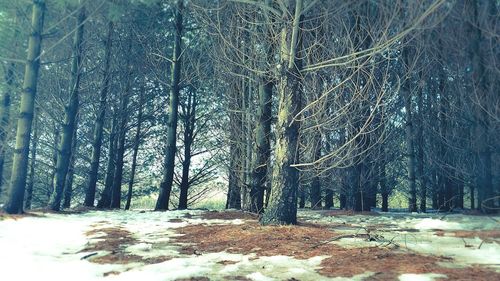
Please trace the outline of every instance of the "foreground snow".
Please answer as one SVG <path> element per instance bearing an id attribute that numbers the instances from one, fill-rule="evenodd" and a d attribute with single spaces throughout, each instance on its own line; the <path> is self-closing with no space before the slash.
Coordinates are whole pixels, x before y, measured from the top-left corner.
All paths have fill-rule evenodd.
<path id="1" fill-rule="evenodd" d="M 361 275 L 348 278 L 327 278 L 318 274 L 316 270 L 325 256 L 319 256 L 304 260 L 286 256 L 257 257 L 253 254 L 208 253 L 204 254 L 182 255 L 178 253 L 178 246 L 170 243 L 172 238 L 176 236 L 175 229 L 189 225 L 200 224 L 243 224 L 244 220 L 201 219 L 202 211 L 174 211 L 166 212 L 112 211 L 102 212 L 92 211 L 87 213 L 67 215 L 48 214 L 38 217 L 27 217 L 17 220 L 7 219 L 0 222 L 0 263 L 2 267 L 2 279 L 33 280 L 94 280 L 102 279 L 111 280 L 172 280 L 195 277 L 207 277 L 213 280 L 220 280 L 224 277 L 239 276 L 254 280 L 286 280 L 292 278 L 300 280 L 362 280 L 373 273 L 367 272 Z M 463 238 L 436 235 L 436 229 L 447 230 L 499 230 L 500 226 L 496 221 L 487 217 L 477 217 L 458 215 L 452 215 L 441 218 L 436 215 L 410 215 L 390 214 L 378 216 L 325 216 L 322 212 L 304 211 L 299 214 L 300 219 L 322 223 L 336 225 L 335 231 L 347 234 L 355 234 L 365 231 L 380 238 L 376 243 L 393 243 L 421 253 L 446 256 L 454 259 L 448 266 L 475 264 L 482 264 L 499 269 L 500 253 L 500 246 L 497 239 L 485 241 L 479 238 Z M 122 264 L 101 264 L 90 262 L 87 255 L 102 256 L 110 253 L 105 251 L 91 252 L 81 252 L 86 246 L 99 240 L 99 230 L 110 227 L 121 228 L 129 231 L 138 242 L 127 247 L 125 251 L 131 254 L 146 258 L 169 256 L 174 258 L 155 264 L 148 264 L 137 262 Z M 340 239 L 334 242 L 346 247 L 362 247 L 372 244 L 365 239 L 355 238 Z M 399 280 L 438 280 L 443 275 L 428 273 L 430 274 L 402 274 Z M 96 231 L 91 236 L 85 234 L 90 230 Z"/>

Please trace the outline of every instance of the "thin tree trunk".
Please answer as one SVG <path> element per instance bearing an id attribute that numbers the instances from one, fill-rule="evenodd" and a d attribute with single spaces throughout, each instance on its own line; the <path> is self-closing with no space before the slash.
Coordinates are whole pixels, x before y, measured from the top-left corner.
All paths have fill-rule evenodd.
<path id="1" fill-rule="evenodd" d="M 23 213 L 23 202 L 25 190 L 28 166 L 28 159 L 30 139 L 34 108 L 40 62 L 40 55 L 45 9 L 45 0 L 34 0 L 32 10 L 32 19 L 28 46 L 27 61 L 25 67 L 25 72 L 23 86 L 23 92 L 21 96 L 20 109 L 20 113 L 17 124 L 16 140 L 8 199 L 4 207 L 5 211 L 10 214 Z"/>
<path id="2" fill-rule="evenodd" d="M 135 176 L 137 165 L 137 157 L 139 149 L 141 137 L 141 130 L 143 119 L 144 94 L 144 86 L 139 93 L 139 102 L 138 109 L 137 124 L 136 131 L 134 139 L 133 150 L 131 169 L 131 173 L 128 185 L 127 202 L 126 200 L 125 210 L 129 210 L 130 208 L 132 198 L 133 194 L 133 187 Z"/>
<path id="3" fill-rule="evenodd" d="M 197 102 L 196 97 L 196 93 L 188 92 L 188 99 L 184 115 L 184 157 L 182 165 L 182 174 L 180 186 L 180 192 L 178 209 L 182 210 L 187 209 L 188 205 L 189 174 L 189 172 L 191 161 L 191 148 L 194 138 L 194 132 L 196 117 L 196 108 Z"/>
<path id="4" fill-rule="evenodd" d="M 26 194 L 24 208 L 27 209 L 31 209 L 32 206 L 33 190 L 35 178 L 36 156 L 39 137 L 38 130 L 39 132 L 38 123 L 38 111 L 39 110 L 35 109 L 33 124 L 33 135 L 30 153 L 30 157 L 29 176 L 27 181 Z"/>
<path id="5" fill-rule="evenodd" d="M 93 207 L 94 205 L 99 165 L 102 144 L 103 130 L 106 112 L 107 96 L 109 91 L 110 81 L 110 73 L 111 57 L 112 43 L 113 23 L 111 20 L 108 25 L 108 31 L 105 50 L 104 74 L 100 97 L 99 111 L 96 120 L 94 130 L 92 148 L 91 165 L 89 173 L 89 181 L 85 196 L 84 206 Z"/>
<path id="6" fill-rule="evenodd" d="M 321 182 L 317 172 L 313 170 L 312 180 L 310 186 L 310 191 L 311 209 L 322 209 L 321 190 Z M 312 160 L 315 161 L 321 157 L 321 151 L 322 145 L 321 136 L 319 132 L 315 132 L 316 136 L 314 138 L 314 148 Z"/>
<path id="7" fill-rule="evenodd" d="M 59 211 L 61 207 L 61 202 L 63 195 L 64 186 L 70 162 L 72 141 L 74 133 L 77 127 L 77 117 L 79 105 L 79 92 L 82 67 L 82 54 L 84 26 L 84 22 L 86 17 L 85 12 L 85 8 L 81 6 L 77 22 L 77 30 L 75 34 L 72 65 L 71 71 L 72 73 L 72 80 L 70 86 L 70 99 L 68 104 L 65 109 L 65 117 L 59 147 L 59 151 L 57 163 L 54 190 L 49 204 L 49 208 L 54 211 Z"/>
<path id="8" fill-rule="evenodd" d="M 240 164 L 239 160 L 241 153 L 239 142 L 239 134 L 241 126 L 241 121 L 237 112 L 236 109 L 239 108 L 240 100 L 240 95 L 235 94 L 231 102 L 232 106 L 229 113 L 230 131 L 229 137 L 230 141 L 230 157 L 229 161 L 228 182 L 228 192 L 227 197 L 226 208 L 237 209 L 241 209 L 241 188 L 239 176 Z M 236 89 L 233 93 L 237 93 Z"/>
<path id="9" fill-rule="evenodd" d="M 109 137 L 108 158 L 105 180 L 105 185 L 100 198 L 97 205 L 97 208 L 109 208 L 111 203 L 111 197 L 112 187 L 115 169 L 115 156 L 117 143 L 116 139 L 117 129 L 117 123 L 118 117 L 115 111 L 113 118 L 111 132 Z"/>
<path id="10" fill-rule="evenodd" d="M 423 89 L 419 89 L 417 98 L 418 98 L 419 117 L 419 121 L 417 133 L 417 146 L 418 144 L 417 153 L 418 158 L 417 169 L 419 178 L 420 188 L 420 211 L 425 213 L 427 209 L 427 179 L 424 172 L 424 139 L 423 135 L 424 125 L 424 116 Z"/>
<path id="11" fill-rule="evenodd" d="M 6 86 L 5 90 L 0 98 L 0 193 L 1 195 L 3 184 L 3 178 L 5 157 L 7 145 L 7 138 L 10 119 L 11 101 L 11 92 L 14 86 L 14 82 L 15 76 L 14 77 L 15 67 L 15 63 L 9 63 L 6 70 L 5 76 Z"/>
<path id="12" fill-rule="evenodd" d="M 118 136 L 117 141 L 117 149 L 115 157 L 115 168 L 111 196 L 110 208 L 121 208 L 121 190 L 123 178 L 124 156 L 125 152 L 126 132 L 128 117 L 128 108 L 129 98 L 131 94 L 133 78 L 132 77 L 132 70 L 130 56 L 128 56 L 126 66 L 127 66 L 126 83 L 125 91 L 122 95 L 120 105 L 120 118 L 119 127 L 117 131 Z M 127 54 L 131 54 L 132 48 L 132 39 L 130 36 Z"/>
<path id="13" fill-rule="evenodd" d="M 405 126 L 406 130 L 406 138 L 408 158 L 407 160 L 408 162 L 407 166 L 408 172 L 408 181 L 410 189 L 409 208 L 409 212 L 417 212 L 417 194 L 415 176 L 415 155 L 414 151 L 413 130 L 412 110 L 411 103 L 411 96 L 408 89 L 407 89 L 405 97 L 406 122 Z"/>
<path id="14" fill-rule="evenodd" d="M 64 186 L 63 201 L 62 207 L 65 208 L 70 208 L 73 190 L 74 173 L 75 167 L 76 155 L 78 150 L 77 135 L 77 131 L 78 131 L 75 127 L 73 139 L 72 140 L 70 161 L 68 171 L 66 177 Z"/>
<path id="15" fill-rule="evenodd" d="M 167 127 L 167 143 L 163 176 L 160 186 L 160 193 L 154 210 L 167 210 L 169 205 L 170 195 L 172 188 L 175 165 L 176 143 L 179 98 L 181 69 L 181 58 L 183 19 L 182 13 L 183 11 L 183 0 L 179 0 L 175 9 L 175 23 L 174 42 L 172 64 L 172 73 L 171 77 L 172 81 L 171 88 L 168 120 Z"/>
<path id="16" fill-rule="evenodd" d="M 54 122 L 53 127 L 54 125 L 54 136 L 53 143 L 52 160 L 52 164 L 53 164 L 50 176 L 50 185 L 49 189 L 47 193 L 47 199 L 49 202 L 51 196 L 54 191 L 54 185 L 56 173 L 57 162 L 58 150 L 58 146 L 60 135 L 60 131 L 59 124 L 58 122 Z"/>

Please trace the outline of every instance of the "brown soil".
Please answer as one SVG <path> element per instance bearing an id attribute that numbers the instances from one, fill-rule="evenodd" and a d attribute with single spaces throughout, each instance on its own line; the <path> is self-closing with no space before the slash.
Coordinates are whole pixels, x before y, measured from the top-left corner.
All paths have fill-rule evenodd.
<path id="1" fill-rule="evenodd" d="M 211 219 L 232 220 L 236 219 L 249 220 L 254 220 L 258 218 L 259 217 L 255 214 L 241 211 L 208 211 L 200 215 L 201 218 L 204 219 L 210 220 Z"/>
<path id="2" fill-rule="evenodd" d="M 90 252 L 107 251 L 111 253 L 102 256 L 90 257 L 89 260 L 94 263 L 105 264 L 126 264 L 136 262 L 147 264 L 151 264 L 160 263 L 171 259 L 173 257 L 167 256 L 163 256 L 147 258 L 125 252 L 125 247 L 139 243 L 137 239 L 132 236 L 132 233 L 125 229 L 120 227 L 107 227 L 103 228 L 97 228 L 86 232 L 87 237 L 102 233 L 104 234 L 93 239 L 98 239 L 94 244 L 93 242 L 79 252 Z M 99 222 L 92 226 L 95 227 L 103 223 Z"/>
<path id="3" fill-rule="evenodd" d="M 457 269 L 444 268 L 438 265 L 438 262 L 452 262 L 449 258 L 432 256 L 427 256 L 392 248 L 375 247 L 349 249 L 327 242 L 338 235 L 325 225 L 307 224 L 300 224 L 296 226 L 260 226 L 256 220 L 240 225 L 190 225 L 176 230 L 184 236 L 176 237 L 174 241 L 181 244 L 181 253 L 188 254 L 199 254 L 225 251 L 231 253 L 247 254 L 254 253 L 258 256 L 286 255 L 301 259 L 305 259 L 316 256 L 328 255 L 332 256 L 324 259 L 318 272 L 323 275 L 330 277 L 349 277 L 369 271 L 376 273 L 369 280 L 397 280 L 399 275 L 405 273 L 439 273 L 447 275 L 450 280 L 500 280 L 500 274 L 489 269 L 476 266 Z M 229 214 L 224 214 L 229 219 L 235 219 Z"/>

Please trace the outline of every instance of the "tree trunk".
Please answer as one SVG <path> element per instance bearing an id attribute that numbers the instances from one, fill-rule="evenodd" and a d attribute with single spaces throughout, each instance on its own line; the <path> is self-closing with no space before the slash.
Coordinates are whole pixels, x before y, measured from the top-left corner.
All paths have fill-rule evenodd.
<path id="1" fill-rule="evenodd" d="M 230 100 L 231 106 L 229 113 L 229 117 L 230 131 L 229 135 L 230 143 L 230 153 L 228 177 L 228 190 L 226 208 L 235 209 L 241 209 L 241 188 L 239 175 L 240 165 L 240 158 L 241 152 L 239 143 L 239 136 L 241 125 L 241 120 L 237 111 L 240 103 L 240 96 L 234 88 L 233 89 L 234 97 Z"/>
<path id="2" fill-rule="evenodd" d="M 109 137 L 108 158 L 106 173 L 105 180 L 105 185 L 100 198 L 97 205 L 97 208 L 109 208 L 111 203 L 111 197 L 112 187 L 115 169 L 115 156 L 117 144 L 117 140 L 116 136 L 117 132 L 117 123 L 118 117 L 115 111 L 113 118 L 111 132 Z"/>
<path id="3" fill-rule="evenodd" d="M 119 125 L 117 132 L 118 136 L 117 141 L 117 149 L 115 157 L 115 168 L 111 193 L 111 197 L 110 208 L 121 208 L 121 190 L 123 178 L 124 157 L 128 118 L 128 104 L 132 89 L 132 69 L 130 57 L 128 55 L 126 66 L 127 71 L 126 76 L 126 85 L 125 90 L 121 97 L 119 114 L 120 118 Z M 132 47 L 132 38 L 129 36 L 128 49 L 127 53 L 131 55 Z"/>
<path id="4" fill-rule="evenodd" d="M 15 76 L 14 77 L 15 67 L 15 63 L 9 63 L 5 75 L 6 86 L 6 90 L 2 94 L 0 98 L 0 193 L 1 195 L 3 184 L 3 177 L 5 157 L 7 145 L 7 138 L 10 119 L 11 99 L 11 92 L 14 86 L 14 82 Z"/>
<path id="5" fill-rule="evenodd" d="M 113 22 L 110 21 L 108 25 L 108 31 L 105 50 L 104 73 L 103 81 L 100 96 L 100 101 L 98 114 L 97 116 L 93 134 L 91 165 L 89 173 L 89 181 L 85 196 L 84 205 L 90 207 L 94 206 L 96 187 L 98 176 L 99 163 L 102 144 L 103 130 L 106 112 L 107 96 L 109 91 L 110 81 L 110 76 L 111 54 L 112 44 Z"/>
<path id="6" fill-rule="evenodd" d="M 38 75 L 40 63 L 40 55 L 45 8 L 45 0 L 34 0 L 32 10 L 32 19 L 28 44 L 27 61 L 25 67 L 25 72 L 23 86 L 23 92 L 21 96 L 20 109 L 20 113 L 17 124 L 16 140 L 8 199 L 4 207 L 5 211 L 10 214 L 23 213 L 23 202 L 25 190 L 28 166 L 28 156 L 29 152 L 30 138 L 34 109 Z"/>
<path id="7" fill-rule="evenodd" d="M 487 59 L 481 46 L 481 42 L 485 40 L 482 31 L 483 25 L 481 20 L 482 16 L 479 14 L 480 4 L 484 2 L 475 0 L 473 3 L 474 18 L 472 20 L 473 39 L 472 55 L 473 69 L 472 78 L 474 79 L 477 99 L 474 103 L 475 131 L 474 141 L 476 157 L 475 156 L 477 196 L 479 210 L 484 213 L 491 213 L 496 211 L 494 197 L 492 178 L 492 167 L 491 152 L 489 142 L 489 118 L 487 114 L 484 110 L 488 108 L 490 89 L 495 90 L 494 87 L 489 88 L 487 78 L 488 74 L 485 66 Z M 491 10 L 496 6 L 492 0 L 487 2 L 491 6 Z M 492 95 L 499 94 L 493 92 Z"/>
<path id="8" fill-rule="evenodd" d="M 265 69 L 266 73 L 259 77 L 259 101 L 256 119 L 254 151 L 256 152 L 254 159 L 250 193 L 251 201 L 250 211 L 256 213 L 262 213 L 264 209 L 264 193 L 266 189 L 266 182 L 269 180 L 267 174 L 270 152 L 270 138 L 271 132 L 273 83 L 268 69 Z M 272 65 L 273 57 L 274 53 L 271 44 L 266 44 L 267 59 L 268 65 Z M 269 24 L 269 18 L 267 11 L 263 11 L 264 15 L 264 24 Z M 265 5 L 270 6 L 270 0 L 265 0 Z M 270 29 L 266 29 L 264 33 L 270 35 Z"/>
<path id="9" fill-rule="evenodd" d="M 73 50 L 73 56 L 71 72 L 72 72 L 72 80 L 70 86 L 70 99 L 68 104 L 65 109 L 65 117 L 59 147 L 58 158 L 57 162 L 54 189 L 49 206 L 51 210 L 56 211 L 60 210 L 66 176 L 67 175 L 70 162 L 72 141 L 74 132 L 77 128 L 77 117 L 79 105 L 79 88 L 82 69 L 82 55 L 83 39 L 85 15 L 85 8 L 81 7 L 77 22 L 77 29 L 75 34 Z"/>
<path id="10" fill-rule="evenodd" d="M 182 210 L 187 209 L 188 205 L 189 174 L 189 172 L 191 161 L 191 146 L 194 140 L 194 132 L 196 117 L 196 107 L 197 103 L 196 94 L 197 93 L 189 91 L 188 94 L 187 104 L 184 111 L 183 121 L 184 123 L 184 157 L 182 165 L 182 174 L 180 188 L 180 192 L 178 209 Z"/>
<path id="11" fill-rule="evenodd" d="M 271 196 L 268 209 L 265 212 L 261 220 L 262 224 L 297 224 L 297 194 L 299 182 L 299 171 L 292 165 L 298 162 L 298 150 L 297 152 L 300 124 L 296 117 L 299 113 L 301 109 L 301 86 L 299 82 L 301 67 L 301 62 L 297 57 L 297 53 L 300 52 L 300 45 L 299 37 L 302 8 L 302 0 L 296 0 L 294 10 L 290 6 L 290 11 L 295 10 L 293 20 L 291 38 L 289 38 L 289 30 L 285 27 L 282 29 L 281 58 L 282 63 L 279 78 L 278 97 L 279 95 L 278 114 L 278 119 L 276 127 L 275 161 L 273 169 L 273 183 L 271 191 Z"/>
<path id="12" fill-rule="evenodd" d="M 31 154 L 30 158 L 29 175 L 26 188 L 26 194 L 24 208 L 27 209 L 31 209 L 32 205 L 33 190 L 35 178 L 36 155 L 39 137 L 38 130 L 39 132 L 38 123 L 38 111 L 39 110 L 35 109 L 33 124 L 33 129 L 34 133 L 33 135 L 30 153 Z"/>
<path id="13" fill-rule="evenodd" d="M 405 97 L 406 122 L 405 126 L 406 132 L 406 138 L 408 158 L 407 160 L 408 162 L 407 166 L 408 172 L 408 181 L 410 190 L 409 207 L 409 212 L 417 212 L 417 194 L 415 176 L 415 155 L 414 151 L 413 130 L 412 109 L 411 104 L 411 96 L 408 89 L 407 89 Z"/>
<path id="14" fill-rule="evenodd" d="M 47 199 L 49 202 L 51 196 L 54 191 L 54 185 L 56 173 L 57 162 L 58 150 L 58 146 L 60 135 L 60 131 L 59 124 L 58 122 L 54 122 L 53 127 L 54 125 L 54 132 L 53 137 L 54 135 L 53 141 L 52 164 L 52 168 L 50 176 L 50 185 L 49 189 L 47 193 Z"/>
<path id="15" fill-rule="evenodd" d="M 419 121 L 417 133 L 417 160 L 418 158 L 417 168 L 420 186 L 420 211 L 425 213 L 427 209 L 427 179 L 424 172 L 424 139 L 423 135 L 424 125 L 424 117 L 423 89 L 419 89 L 417 98 L 418 98 L 419 117 Z"/>
<path id="16" fill-rule="evenodd" d="M 312 180 L 310 186 L 310 191 L 311 209 L 322 209 L 321 190 L 321 182 L 317 172 L 313 170 Z M 312 161 L 315 161 L 321 157 L 321 150 L 322 144 L 320 132 L 316 132 L 314 139 L 314 148 L 312 152 L 313 154 Z"/>
<path id="17" fill-rule="evenodd" d="M 169 205 L 170 195 L 173 183 L 173 179 L 175 166 L 176 142 L 179 98 L 181 69 L 181 58 L 183 19 L 182 13 L 183 11 L 183 0 L 179 0 L 175 9 L 175 23 L 174 42 L 172 64 L 172 69 L 171 80 L 172 80 L 170 97 L 169 112 L 167 127 L 167 142 L 163 176 L 160 186 L 160 193 L 154 210 L 167 210 Z"/>
<path id="18" fill-rule="evenodd" d="M 133 151 L 131 169 L 131 173 L 128 185 L 127 202 L 126 200 L 125 210 L 129 210 L 130 208 L 133 192 L 133 187 L 135 176 L 137 164 L 137 157 L 139 149 L 141 138 L 141 128 L 143 120 L 144 93 L 144 88 L 142 88 L 139 94 L 139 105 L 138 111 L 136 133 L 134 138 Z"/>
<path id="19" fill-rule="evenodd" d="M 73 185 L 74 175 L 76 156 L 78 148 L 77 139 L 77 131 L 78 131 L 75 127 L 71 148 L 71 154 L 69 166 L 65 181 L 64 188 L 63 201 L 63 205 L 62 203 L 63 208 L 70 208 L 73 190 Z"/>

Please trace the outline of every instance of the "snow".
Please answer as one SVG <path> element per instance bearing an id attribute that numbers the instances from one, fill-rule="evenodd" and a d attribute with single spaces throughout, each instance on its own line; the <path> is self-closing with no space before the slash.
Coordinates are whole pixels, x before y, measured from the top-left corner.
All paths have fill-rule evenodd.
<path id="1" fill-rule="evenodd" d="M 0 222 L 0 263 L 2 267 L 2 279 L 16 278 L 18 280 L 67 280 L 69 275 L 74 281 L 97 280 L 170 280 L 204 276 L 216 281 L 226 277 L 242 276 L 256 281 L 265 280 L 285 280 L 293 278 L 304 281 L 313 280 L 364 280 L 374 273 L 368 272 L 351 277 L 326 278 L 317 272 L 323 259 L 329 256 L 318 256 L 303 260 L 287 256 L 258 257 L 254 254 L 206 253 L 199 255 L 179 255 L 178 247 L 170 242 L 177 234 L 174 229 L 188 225 L 203 224 L 211 225 L 224 224 L 243 224 L 245 220 L 237 219 L 233 220 L 205 219 L 199 217 L 204 211 L 183 211 L 156 212 L 134 211 L 92 211 L 75 215 L 46 214 L 36 217 L 26 217 L 16 220 L 7 219 Z M 478 238 L 459 238 L 445 235 L 439 237 L 434 230 L 498 230 L 500 227 L 494 218 L 458 215 L 440 216 L 436 214 L 407 214 L 389 213 L 376 216 L 356 215 L 327 216 L 317 211 L 300 211 L 299 219 L 330 224 L 339 234 L 363 234 L 378 235 L 387 241 L 392 241 L 405 248 L 424 254 L 441 255 L 454 258 L 447 266 L 482 264 L 498 269 L 500 258 L 500 247 L 496 238 L 491 241 Z M 98 264 L 81 258 L 92 253 L 79 251 L 103 238 L 99 228 L 117 227 L 130 231 L 138 242 L 125 248 L 125 252 L 145 258 L 168 256 L 173 258 L 157 264 L 146 264 L 139 262 L 124 264 Z M 369 242 L 362 238 L 339 239 L 336 243 L 345 247 L 364 247 L 383 242 Z M 431 274 L 404 274 L 399 276 L 399 280 L 406 281 L 434 280 L 443 276 Z M 109 253 L 104 251 L 99 251 L 96 256 L 102 256 Z M 85 235 L 90 230 L 98 231 L 90 236 Z M 121 274 L 105 276 L 109 272 L 116 272 Z"/>
<path id="2" fill-rule="evenodd" d="M 399 276 L 399 281 L 433 281 L 437 278 L 446 278 L 446 275 L 440 274 L 428 273 L 426 274 L 403 274 Z"/>
<path id="3" fill-rule="evenodd" d="M 370 235 L 378 235 L 382 237 L 381 241 L 372 242 L 362 238 L 343 238 L 332 243 L 346 247 L 363 247 L 372 246 L 376 243 L 381 244 L 397 243 L 401 247 L 415 251 L 422 254 L 449 257 L 453 258 L 453 263 L 464 266 L 476 264 L 481 264 L 500 269 L 500 238 L 485 240 L 478 238 L 464 238 L 449 236 L 436 236 L 436 230 L 452 231 L 457 230 L 471 231 L 492 230 L 500 230 L 499 218 L 484 216 L 472 216 L 460 214 L 453 214 L 445 215 L 441 214 L 397 213 L 375 213 L 375 215 L 345 215 L 325 216 L 322 212 L 305 210 L 298 213 L 300 219 L 319 223 L 334 224 L 333 230 L 342 234 L 366 234 L 369 228 Z"/>

